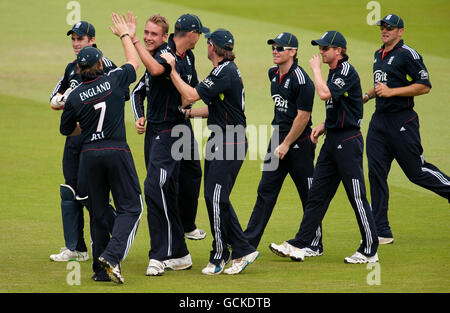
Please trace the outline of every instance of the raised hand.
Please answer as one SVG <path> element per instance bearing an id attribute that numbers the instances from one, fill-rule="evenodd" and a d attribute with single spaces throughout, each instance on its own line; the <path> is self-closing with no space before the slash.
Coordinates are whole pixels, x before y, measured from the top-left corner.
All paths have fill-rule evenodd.
<path id="1" fill-rule="evenodd" d="M 126 17 L 123 13 L 122 15 L 126 22 L 129 30 L 129 34 L 132 39 L 135 39 L 136 35 L 137 23 L 137 16 L 134 16 L 133 12 L 128 10 L 127 15 Z"/>
<path id="2" fill-rule="evenodd" d="M 117 15 L 116 13 L 112 13 L 111 15 L 111 19 L 113 23 L 113 27 L 109 27 L 110 29 L 116 36 L 120 37 L 126 34 L 130 34 L 130 32 L 126 21 L 124 17 L 122 16 Z"/>

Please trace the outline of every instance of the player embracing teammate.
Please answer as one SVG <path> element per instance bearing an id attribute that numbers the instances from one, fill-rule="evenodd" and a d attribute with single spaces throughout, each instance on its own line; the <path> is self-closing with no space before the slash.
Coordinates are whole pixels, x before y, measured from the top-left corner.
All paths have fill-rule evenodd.
<path id="1" fill-rule="evenodd" d="M 119 36 L 128 62 L 119 69 L 95 47 L 95 27 L 83 21 L 76 24 L 69 32 L 77 59 L 68 65 L 64 76 L 53 92 L 50 103 L 53 109 L 63 109 L 60 132 L 67 136 L 63 164 L 65 183 L 61 185 L 61 205 L 66 248 L 49 258 L 55 261 L 82 260 L 89 259 L 83 237 L 83 204 L 90 211 L 94 280 L 124 283 L 119 262 L 124 260 L 133 241 L 143 209 L 143 199 L 131 152 L 126 142 L 123 107 L 131 83 L 135 81 L 139 58 L 146 68 L 145 74 L 135 87 L 131 99 L 137 134 L 145 134 L 145 163 L 147 171 L 144 188 L 150 239 L 149 261 L 146 276 L 160 276 L 167 270 L 183 270 L 192 268 L 192 259 L 184 239 L 204 239 L 206 234 L 195 225 L 202 171 L 190 120 L 194 117 L 206 118 L 211 133 L 206 145 L 204 169 L 204 193 L 212 238 L 212 247 L 207 265 L 201 271 L 204 275 L 239 274 L 259 257 L 258 246 L 286 176 L 290 174 L 296 185 L 304 211 L 300 227 L 295 237 L 278 245 L 273 243 L 268 247 L 276 254 L 297 261 L 323 254 L 321 223 L 341 180 L 356 217 L 362 239 L 356 253 L 344 259 L 345 263 L 357 264 L 378 262 L 378 245 L 394 242 L 388 219 L 388 173 L 394 157 L 411 181 L 449 200 L 450 178 L 423 158 L 417 113 L 413 110 L 414 97 L 431 91 L 430 77 L 419 53 L 403 43 L 404 22 L 399 16 L 390 13 L 379 22 L 383 46 L 375 52 L 374 75 L 375 86 L 363 95 L 358 72 L 348 60 L 346 39 L 339 31 L 328 31 L 311 44 L 319 47 L 319 55 L 314 55 L 309 62 L 313 79 L 297 63 L 298 39 L 292 34 L 284 32 L 266 42 L 272 46 L 273 66 L 268 72 L 274 105 L 273 134 L 271 140 L 280 144 L 272 151 L 268 148 L 267 157 L 279 158 L 278 168 L 263 171 L 253 212 L 245 232 L 229 199 L 247 152 L 245 94 L 241 74 L 235 62 L 235 38 L 228 30 L 220 28 L 213 32 L 204 26 L 196 15 L 184 14 L 176 21 L 174 33 L 169 36 L 167 19 L 159 14 L 153 15 L 146 22 L 142 44 L 136 36 L 137 19 L 130 11 L 127 16 L 112 15 L 113 33 Z M 363 116 L 363 103 L 376 97 L 376 110 L 372 118 L 367 136 L 367 151 L 372 208 L 367 199 L 362 159 L 365 144 L 360 129 Z M 214 68 L 203 81 L 198 81 L 193 50 L 203 33 L 206 37 L 207 54 Z M 312 129 L 311 115 L 315 91 L 325 103 L 326 117 L 324 122 Z M 175 132 L 181 127 L 189 131 L 189 145 L 182 145 L 184 160 L 175 159 L 172 148 L 183 136 Z M 327 135 L 314 168 L 313 164 L 316 144 L 320 135 Z M 328 78 L 322 78 L 321 63 L 329 65 Z M 202 100 L 207 106 L 192 107 L 197 100 Z M 116 209 L 109 204 L 111 191 Z M 147 98 L 147 110 L 144 115 L 144 98 Z"/>

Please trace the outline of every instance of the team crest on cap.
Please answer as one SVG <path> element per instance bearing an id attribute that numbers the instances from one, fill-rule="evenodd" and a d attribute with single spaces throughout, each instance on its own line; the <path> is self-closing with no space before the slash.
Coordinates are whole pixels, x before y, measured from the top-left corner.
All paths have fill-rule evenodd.
<path id="1" fill-rule="evenodd" d="M 78 22 L 75 26 L 75 28 L 79 28 L 81 26 L 81 22 Z"/>

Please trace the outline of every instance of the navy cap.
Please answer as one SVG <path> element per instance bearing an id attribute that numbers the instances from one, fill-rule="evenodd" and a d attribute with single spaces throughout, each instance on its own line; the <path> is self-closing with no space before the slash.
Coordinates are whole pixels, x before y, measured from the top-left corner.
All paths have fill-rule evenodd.
<path id="1" fill-rule="evenodd" d="M 288 47 L 298 49 L 298 41 L 295 35 L 291 34 L 292 33 L 283 32 L 273 39 L 270 39 L 266 42 L 270 45 L 274 44 L 275 43 L 279 45 L 277 46 Z"/>
<path id="2" fill-rule="evenodd" d="M 98 49 L 94 47 L 90 46 L 85 46 L 87 47 L 82 48 L 78 54 L 77 57 L 77 61 L 80 67 L 87 68 L 89 68 L 95 65 L 102 57 L 102 52 Z"/>
<path id="3" fill-rule="evenodd" d="M 79 35 L 82 36 L 88 36 L 95 37 L 95 29 L 93 25 L 85 21 L 80 21 L 73 26 L 72 29 L 67 32 L 67 35 L 69 35 L 73 33 L 74 32 Z"/>
<path id="4" fill-rule="evenodd" d="M 179 31 L 192 31 L 200 33 L 209 33 L 210 29 L 206 27 L 203 26 L 200 20 L 196 15 L 189 14 L 185 14 L 178 18 L 175 24 L 175 29 Z"/>
<path id="5" fill-rule="evenodd" d="M 400 28 L 404 28 L 404 23 L 402 19 L 398 16 L 394 14 L 389 14 L 386 16 L 381 20 L 376 23 L 377 26 L 381 26 L 381 25 L 383 22 L 394 27 Z"/>
<path id="6" fill-rule="evenodd" d="M 321 38 L 316 40 L 312 40 L 311 43 L 312 45 L 329 46 L 334 46 L 344 48 L 346 48 L 346 41 L 344 37 L 340 32 L 336 31 L 327 31 Z"/>
<path id="7" fill-rule="evenodd" d="M 233 50 L 234 46 L 234 40 L 233 36 L 228 30 L 221 28 L 220 28 L 211 33 L 209 33 L 205 34 L 205 37 L 211 40 L 214 45 L 226 50 L 231 51 Z"/>

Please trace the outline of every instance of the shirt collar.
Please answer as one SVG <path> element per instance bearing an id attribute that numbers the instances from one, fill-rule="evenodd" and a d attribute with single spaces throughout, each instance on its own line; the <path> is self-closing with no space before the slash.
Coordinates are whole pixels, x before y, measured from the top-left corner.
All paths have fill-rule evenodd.
<path id="1" fill-rule="evenodd" d="M 349 58 L 348 55 L 345 55 L 342 59 L 338 60 L 337 66 L 338 66 L 344 62 L 348 61 Z"/>
<path id="2" fill-rule="evenodd" d="M 228 61 L 231 61 L 229 60 L 224 58 L 223 60 L 218 63 L 218 65 L 221 65 Z"/>
<path id="3" fill-rule="evenodd" d="M 286 74 L 287 74 L 293 71 L 298 65 L 298 59 L 295 59 L 293 63 L 290 68 Z M 279 67 L 277 64 L 277 69 L 276 74 L 280 73 L 279 72 Z"/>
<path id="4" fill-rule="evenodd" d="M 403 39 L 401 39 L 392 50 L 396 49 L 397 48 L 401 48 L 399 47 L 403 46 L 404 42 Z M 384 43 L 381 47 L 381 50 L 384 51 L 385 47 Z"/>

